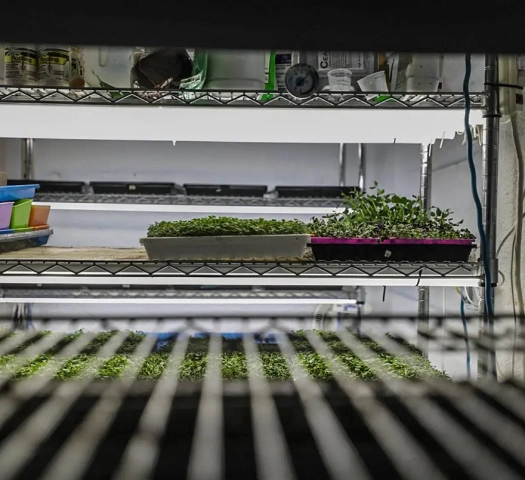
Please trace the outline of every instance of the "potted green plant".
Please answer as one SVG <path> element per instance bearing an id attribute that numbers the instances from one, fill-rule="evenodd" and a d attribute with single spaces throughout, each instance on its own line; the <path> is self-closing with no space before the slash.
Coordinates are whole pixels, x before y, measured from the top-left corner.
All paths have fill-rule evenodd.
<path id="1" fill-rule="evenodd" d="M 230 217 L 220 217 L 210 216 L 190 220 L 155 223 L 149 227 L 147 237 L 140 240 L 151 260 L 215 260 L 287 258 L 302 257 L 310 238 L 306 223 L 296 220 L 241 219 Z"/>
<path id="2" fill-rule="evenodd" d="M 374 193 L 358 192 L 353 197 L 345 196 L 344 211 L 327 215 L 321 219 L 313 218 L 308 228 L 312 236 L 311 245 L 315 260 L 391 261 L 467 261 L 474 244 L 474 235 L 468 230 L 460 227 L 463 222 L 453 222 L 451 218 L 452 212 L 433 207 L 428 212 L 424 207 L 420 197 L 407 198 L 393 194 L 387 194 L 375 184 L 371 189 Z"/>

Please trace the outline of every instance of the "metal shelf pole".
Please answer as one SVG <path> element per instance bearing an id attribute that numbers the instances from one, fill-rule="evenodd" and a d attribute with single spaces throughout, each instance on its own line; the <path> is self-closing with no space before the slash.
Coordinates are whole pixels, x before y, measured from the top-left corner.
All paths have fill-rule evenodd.
<path id="1" fill-rule="evenodd" d="M 493 54 L 487 54 L 485 78 L 486 90 L 486 103 L 485 124 L 482 137 L 482 151 L 483 155 L 482 170 L 483 185 L 482 190 L 483 222 L 487 243 L 487 254 L 492 281 L 492 287 L 496 287 L 498 275 L 498 264 L 496 254 L 497 190 L 499 154 L 499 136 L 500 114 L 497 82 L 499 78 L 498 65 L 498 56 Z M 495 361 L 495 355 L 490 355 L 488 351 L 480 351 L 478 358 L 478 377 L 485 377 L 490 373 L 493 377 L 497 376 Z M 494 327 L 493 320 L 485 309 L 485 291 L 482 289 L 482 298 L 480 303 L 481 315 L 480 329 L 479 333 L 480 339 L 487 336 L 486 341 L 490 339 Z M 491 289 L 492 302 L 494 305 L 494 288 Z"/>
<path id="2" fill-rule="evenodd" d="M 34 138 L 24 138 L 21 142 L 21 173 L 22 179 L 27 180 L 33 178 L 34 150 Z M 15 306 L 13 313 L 13 328 L 16 330 L 26 330 L 28 327 L 28 319 L 32 304 L 20 303 Z"/>
<path id="3" fill-rule="evenodd" d="M 345 186 L 346 180 L 346 146 L 344 143 L 340 143 L 339 146 L 339 186 L 341 187 Z"/>
<path id="4" fill-rule="evenodd" d="M 30 138 L 23 138 L 21 144 L 22 142 L 22 147 L 21 162 L 22 160 L 21 171 L 22 177 L 24 180 L 32 178 L 33 173 L 34 151 L 34 139 Z"/>
<path id="5" fill-rule="evenodd" d="M 421 286 L 418 289 L 418 301 L 417 346 L 425 356 L 428 356 L 428 339 L 424 336 L 420 335 L 421 331 L 428 332 L 429 324 L 429 308 L 430 292 L 429 287 Z M 432 145 L 421 145 L 420 183 L 420 196 L 424 207 L 427 211 L 431 209 L 431 189 L 432 167 Z"/>
<path id="6" fill-rule="evenodd" d="M 361 190 L 365 189 L 366 185 L 366 162 L 365 145 L 360 143 L 358 145 L 358 160 L 359 164 L 358 179 L 358 186 Z"/>

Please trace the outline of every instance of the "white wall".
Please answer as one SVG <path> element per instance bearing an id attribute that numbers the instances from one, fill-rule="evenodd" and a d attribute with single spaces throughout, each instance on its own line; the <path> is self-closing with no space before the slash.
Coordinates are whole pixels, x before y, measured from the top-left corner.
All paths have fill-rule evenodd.
<path id="1" fill-rule="evenodd" d="M 228 143 L 192 143 L 136 142 L 35 140 L 35 179 L 77 180 L 170 181 L 178 183 L 248 183 L 274 185 L 337 185 L 339 176 L 338 165 L 338 145 L 256 144 Z M 136 247 L 150 223 L 163 219 L 182 219 L 190 216 L 173 214 L 53 211 L 50 220 L 55 232 L 49 245 L 64 246 L 117 246 Z M 444 141 L 441 149 L 437 142 L 434 152 L 433 204 L 453 209 L 457 218 L 465 218 L 467 227 L 475 232 L 474 209 L 471 197 L 462 136 L 453 141 Z M 385 190 L 404 195 L 418 195 L 419 189 L 420 148 L 416 145 L 366 145 L 367 171 L 366 181 L 369 186 L 376 180 Z M 100 315 L 175 315 L 246 314 L 246 307 L 232 306 L 166 306 L 144 307 L 116 305 L 41 305 L 35 307 L 35 315 L 63 315 L 72 314 L 90 317 Z M 367 288 L 367 298 L 373 313 L 416 314 L 416 288 L 389 288 L 383 301 L 383 288 Z M 436 314 L 459 311 L 459 296 L 450 288 L 443 298 L 442 289 L 434 288 L 431 297 L 431 311 Z M 8 140 L 5 146 L 9 179 L 20 177 L 20 140 Z M 315 306 L 296 306 L 285 307 L 253 306 L 252 312 L 265 315 L 278 314 L 312 315 Z M 452 375 L 461 376 L 465 373 L 464 355 L 447 356 L 444 364 L 440 354 L 431 357 L 438 367 L 445 367 Z M 347 184 L 357 184 L 357 145 L 349 145 L 347 149 Z M 414 325 L 403 325 L 405 334 L 415 337 Z M 133 327 L 148 331 L 148 325 L 142 323 Z M 475 146 L 476 158 L 480 166 L 480 148 Z M 225 327 L 231 331 L 239 328 L 230 324 Z M 307 221 L 309 215 L 300 218 Z"/>

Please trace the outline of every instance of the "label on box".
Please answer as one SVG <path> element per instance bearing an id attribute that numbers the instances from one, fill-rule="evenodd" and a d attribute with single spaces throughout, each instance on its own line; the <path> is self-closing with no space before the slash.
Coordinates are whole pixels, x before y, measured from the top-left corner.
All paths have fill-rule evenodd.
<path id="1" fill-rule="evenodd" d="M 265 79 L 264 83 L 267 84 L 269 83 L 269 77 L 271 58 L 271 51 L 265 51 Z"/>
<path id="2" fill-rule="evenodd" d="M 285 83 L 284 81 L 287 70 L 291 67 L 292 63 L 292 52 L 276 52 L 275 59 L 275 70 L 276 86 L 277 90 L 281 91 L 285 90 Z"/>
<path id="3" fill-rule="evenodd" d="M 323 52 L 318 52 L 318 63 L 317 67 L 319 71 L 327 71 L 338 68 L 346 68 L 356 72 L 361 72 L 366 69 L 365 62 L 365 54 L 362 52 L 331 52 L 325 51 Z"/>

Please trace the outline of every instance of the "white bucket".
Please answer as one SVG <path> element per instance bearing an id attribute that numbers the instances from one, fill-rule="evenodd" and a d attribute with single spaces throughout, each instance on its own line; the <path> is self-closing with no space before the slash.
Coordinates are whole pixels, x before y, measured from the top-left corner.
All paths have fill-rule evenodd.
<path id="1" fill-rule="evenodd" d="M 440 82 L 440 78 L 435 78 L 423 76 L 408 76 L 406 84 L 408 92 L 437 92 Z"/>
<path id="2" fill-rule="evenodd" d="M 130 72 L 132 67 L 132 55 L 135 49 L 130 47 L 90 47 L 83 47 L 84 77 L 89 87 L 97 88 L 101 87 L 101 81 L 115 88 L 131 88 Z"/>
<path id="3" fill-rule="evenodd" d="M 207 81 L 204 88 L 216 90 L 264 90 L 265 86 L 265 51 L 260 51 L 213 50 L 209 52 L 208 59 Z"/>

